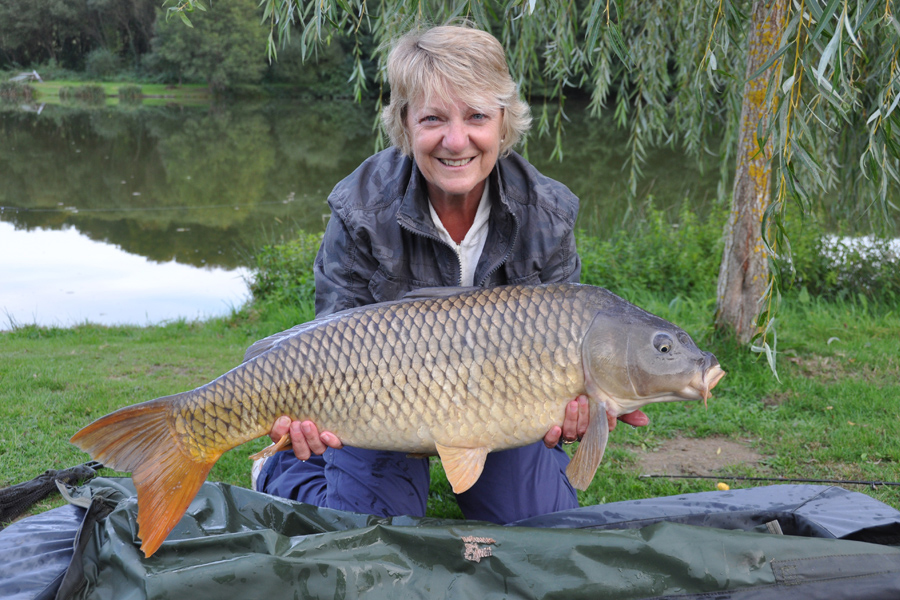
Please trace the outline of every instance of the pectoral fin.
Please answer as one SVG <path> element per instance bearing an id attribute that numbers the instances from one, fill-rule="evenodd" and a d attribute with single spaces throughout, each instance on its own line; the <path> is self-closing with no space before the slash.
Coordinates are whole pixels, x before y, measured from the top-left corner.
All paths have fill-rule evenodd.
<path id="1" fill-rule="evenodd" d="M 590 421 L 589 426 L 565 472 L 571 484 L 577 489 L 584 490 L 589 486 L 601 461 L 607 445 L 609 434 L 609 424 L 606 416 L 607 408 L 606 403 L 592 399 L 590 405 Z"/>
<path id="2" fill-rule="evenodd" d="M 483 470 L 485 460 L 489 451 L 487 447 L 473 448 L 450 447 L 439 444 L 435 444 L 447 477 L 454 493 L 462 493 L 469 489 L 479 478 Z"/>
<path id="3" fill-rule="evenodd" d="M 250 459 L 255 461 L 261 458 L 271 457 L 278 452 L 284 450 L 291 448 L 291 443 L 290 434 L 286 434 L 276 442 L 271 444 L 262 450 L 249 456 Z"/>

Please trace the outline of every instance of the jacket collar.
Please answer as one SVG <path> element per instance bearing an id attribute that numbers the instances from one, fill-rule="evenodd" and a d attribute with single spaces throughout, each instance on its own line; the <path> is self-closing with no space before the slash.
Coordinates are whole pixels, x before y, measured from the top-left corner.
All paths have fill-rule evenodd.
<path id="1" fill-rule="evenodd" d="M 415 233 L 429 237 L 438 238 L 439 234 L 433 223 L 428 206 L 427 188 L 423 177 L 417 165 L 413 159 L 410 179 L 401 202 L 397 219 L 401 226 Z M 492 225 L 509 220 L 519 221 L 511 207 L 506 196 L 500 172 L 498 161 L 488 178 L 488 182 L 492 204 L 491 217 L 490 221 Z"/>
<path id="2" fill-rule="evenodd" d="M 489 277 L 503 265 L 510 256 L 518 234 L 520 221 L 508 200 L 501 174 L 499 159 L 488 179 L 492 203 L 487 239 L 475 272 L 475 285 L 480 286 L 487 282 Z M 413 233 L 444 243 L 433 222 L 428 206 L 427 187 L 415 161 L 412 161 L 411 175 L 398 212 L 397 220 L 401 227 Z"/>

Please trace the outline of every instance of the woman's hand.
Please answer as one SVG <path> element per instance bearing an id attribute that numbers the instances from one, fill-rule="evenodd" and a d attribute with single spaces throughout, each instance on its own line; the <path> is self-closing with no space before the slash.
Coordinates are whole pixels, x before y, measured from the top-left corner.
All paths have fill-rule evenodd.
<path id="1" fill-rule="evenodd" d="M 304 461 L 310 458 L 313 454 L 322 455 L 327 448 L 342 449 L 342 443 L 333 433 L 326 431 L 319 432 L 317 426 L 311 421 L 291 421 L 289 417 L 283 416 L 277 419 L 269 435 L 274 444 L 290 433 L 291 446 L 296 457 Z"/>
<path id="2" fill-rule="evenodd" d="M 544 438 L 544 443 L 548 448 L 552 448 L 560 441 L 571 443 L 582 438 L 588 428 L 590 411 L 588 398 L 584 395 L 580 395 L 574 400 L 567 404 L 564 420 L 562 427 L 554 425 Z M 649 418 L 640 409 L 617 418 L 622 421 L 635 427 L 646 426 L 649 422 Z M 609 422 L 609 429 L 613 430 L 617 423 L 617 419 L 608 414 L 606 416 Z"/>

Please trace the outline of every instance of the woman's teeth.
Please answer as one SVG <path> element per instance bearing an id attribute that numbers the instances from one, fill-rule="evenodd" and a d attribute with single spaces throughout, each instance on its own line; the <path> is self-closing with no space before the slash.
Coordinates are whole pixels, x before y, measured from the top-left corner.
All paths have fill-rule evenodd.
<path id="1" fill-rule="evenodd" d="M 448 166 L 455 167 L 463 166 L 469 163 L 469 162 L 474 159 L 470 158 L 457 160 L 443 159 L 439 159 L 442 163 Z"/>

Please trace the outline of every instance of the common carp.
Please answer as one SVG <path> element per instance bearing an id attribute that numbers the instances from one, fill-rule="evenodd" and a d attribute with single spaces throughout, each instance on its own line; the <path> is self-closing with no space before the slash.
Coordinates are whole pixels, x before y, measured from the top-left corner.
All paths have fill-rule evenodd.
<path id="1" fill-rule="evenodd" d="M 268 433 L 279 415 L 315 422 L 320 429 L 332 431 L 346 446 L 439 455 L 454 492 L 464 492 L 479 478 L 488 452 L 534 443 L 563 421 L 566 404 L 581 393 L 590 398 L 590 424 L 568 467 L 567 476 L 575 488 L 585 489 L 593 478 L 607 444 L 608 422 L 604 413 L 619 417 L 652 402 L 705 399 L 724 373 L 713 354 L 700 351 L 686 332 L 601 288 L 576 284 L 545 285 L 421 290 L 401 300 L 355 308 L 326 316 L 258 341 L 249 348 L 242 364 L 197 389 L 126 407 L 101 418 L 76 433 L 70 441 L 110 468 L 131 473 L 137 491 L 139 532 L 146 557 L 152 555 L 184 514 L 212 467 L 225 451 Z M 284 440 L 265 454 L 288 445 Z"/>

